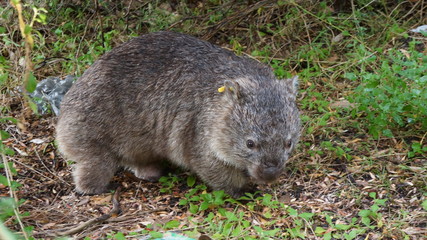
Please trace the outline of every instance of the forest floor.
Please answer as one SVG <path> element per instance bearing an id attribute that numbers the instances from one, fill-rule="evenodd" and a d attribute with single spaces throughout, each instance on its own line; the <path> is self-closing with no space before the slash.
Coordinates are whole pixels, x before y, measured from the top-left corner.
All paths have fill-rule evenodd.
<path id="1" fill-rule="evenodd" d="M 83 196 L 75 193 L 70 166 L 57 151 L 54 134 L 56 118 L 53 114 L 38 115 L 31 112 L 19 90 L 24 54 L 15 11 L 10 5 L 1 3 L 0 33 L 3 38 L 0 59 L 2 118 L 11 117 L 19 122 L 0 121 L 0 129 L 8 133 L 9 137 L 2 139 L 2 145 L 13 150 L 15 154 L 3 155 L 0 165 L 0 219 L 8 229 L 21 234 L 24 228 L 31 239 L 51 239 L 63 235 L 75 238 L 100 239 L 145 239 L 160 237 L 163 233 L 172 232 L 200 239 L 425 239 L 427 232 L 427 131 L 422 119 L 414 124 L 393 124 L 393 115 L 386 117 L 386 125 L 377 115 L 378 123 L 359 107 L 366 103 L 354 96 L 361 93 L 356 89 L 367 79 L 357 74 L 381 74 L 389 53 L 395 50 L 407 56 L 406 62 L 416 53 L 427 55 L 427 36 L 408 31 L 426 23 L 427 1 L 402 1 L 398 4 L 363 1 L 255 1 L 119 1 L 56 1 L 33 1 L 34 6 L 48 9 L 46 24 L 36 24 L 33 28 L 35 43 L 32 55 L 35 77 L 39 80 L 52 76 L 81 75 L 100 55 L 130 38 L 150 31 L 169 30 L 185 32 L 233 50 L 238 54 L 247 54 L 271 66 L 279 78 L 298 74 L 301 78 L 299 101 L 304 129 L 299 145 L 278 182 L 267 186 L 259 186 L 260 193 L 235 200 L 222 192 L 213 192 L 190 173 L 177 168 L 157 183 L 142 181 L 125 171 L 118 172 L 114 180 L 120 187 L 120 191 L 92 196 Z M 20 201 L 18 218 L 9 197 L 15 195 Z M 417 57 L 414 61 L 422 66 L 425 74 L 426 57 Z M 12 176 L 8 176 L 12 183 L 5 182 L 7 175 L 5 164 L 10 165 Z M 30 19 L 32 12 L 26 8 L 26 18 Z M 426 112 L 417 112 L 414 116 L 426 116 Z"/>

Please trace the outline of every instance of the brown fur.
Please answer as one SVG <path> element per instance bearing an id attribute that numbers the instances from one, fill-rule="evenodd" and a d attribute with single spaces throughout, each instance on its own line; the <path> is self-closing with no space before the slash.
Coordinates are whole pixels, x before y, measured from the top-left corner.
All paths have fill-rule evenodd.
<path id="1" fill-rule="evenodd" d="M 300 126 L 299 114 L 295 101 L 297 90 L 297 78 L 277 80 L 269 67 L 250 59 L 236 56 L 229 51 L 187 35 L 170 32 L 158 32 L 135 38 L 107 53 L 94 63 L 72 87 L 61 104 L 61 112 L 57 126 L 57 138 L 60 149 L 66 158 L 75 162 L 73 174 L 77 192 L 95 194 L 106 191 L 110 180 L 119 167 L 131 168 L 137 177 L 149 180 L 157 180 L 161 174 L 161 162 L 165 160 L 196 173 L 205 182 L 214 189 L 222 189 L 236 197 L 250 188 L 251 183 L 266 183 L 276 180 L 299 138 Z M 225 92 L 217 92 L 221 86 L 226 86 Z"/>

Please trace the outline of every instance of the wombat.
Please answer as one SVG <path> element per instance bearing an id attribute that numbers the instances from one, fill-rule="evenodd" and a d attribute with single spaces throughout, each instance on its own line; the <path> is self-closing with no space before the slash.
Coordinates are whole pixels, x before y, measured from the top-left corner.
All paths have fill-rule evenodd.
<path id="1" fill-rule="evenodd" d="M 196 173 L 212 189 L 223 190 L 233 196 L 239 196 L 256 185 L 272 182 L 278 178 L 299 138 L 300 132 L 299 111 L 296 104 L 297 78 L 277 80 L 269 67 L 247 57 L 237 56 L 232 52 L 191 36 L 172 32 L 156 32 L 137 37 L 115 48 L 101 57 L 82 75 L 65 96 L 61 104 L 61 111 L 57 125 L 57 140 L 64 157 L 75 162 L 73 174 L 77 192 L 88 194 L 97 194 L 107 191 L 109 183 L 119 167 L 131 169 L 138 178 L 155 181 L 162 175 L 162 164 L 164 160 Z"/>

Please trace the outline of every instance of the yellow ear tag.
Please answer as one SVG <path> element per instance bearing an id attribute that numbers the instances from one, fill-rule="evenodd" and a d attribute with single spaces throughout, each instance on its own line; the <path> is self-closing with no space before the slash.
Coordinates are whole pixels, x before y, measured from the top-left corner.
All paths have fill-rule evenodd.
<path id="1" fill-rule="evenodd" d="M 222 93 L 223 92 L 224 92 L 226 88 L 224 87 L 226 86 L 221 86 L 223 87 L 218 88 L 218 92 Z M 235 90 L 231 87 L 229 87 L 229 90 L 233 92 Z"/>
<path id="2" fill-rule="evenodd" d="M 223 87 L 218 88 L 218 92 L 222 93 L 223 92 L 225 91 L 225 86 L 221 86 Z"/>

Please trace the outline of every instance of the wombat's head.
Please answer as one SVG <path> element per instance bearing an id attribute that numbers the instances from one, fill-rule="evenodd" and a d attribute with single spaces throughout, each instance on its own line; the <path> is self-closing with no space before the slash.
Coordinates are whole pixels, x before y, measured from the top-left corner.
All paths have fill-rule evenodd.
<path id="1" fill-rule="evenodd" d="M 215 126 L 211 147 L 218 158 L 246 172 L 255 183 L 267 183 L 276 180 L 280 174 L 299 138 L 300 132 L 300 123 L 299 112 L 295 102 L 297 93 L 298 77 L 277 81 L 250 81 L 246 78 L 227 81 L 222 89 L 224 95 L 222 100 L 224 112 L 220 113 L 221 123 Z"/>

